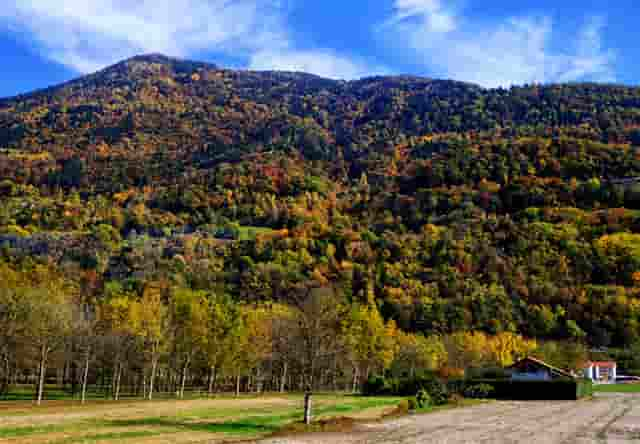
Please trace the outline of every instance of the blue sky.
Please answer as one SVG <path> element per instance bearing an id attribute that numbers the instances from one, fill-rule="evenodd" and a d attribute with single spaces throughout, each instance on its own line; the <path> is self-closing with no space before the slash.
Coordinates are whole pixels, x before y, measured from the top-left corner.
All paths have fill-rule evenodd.
<path id="1" fill-rule="evenodd" d="M 507 86 L 516 84 L 584 81 L 640 83 L 640 65 L 634 62 L 640 58 L 639 32 L 640 8 L 636 0 L 618 0 L 611 2 L 584 0 L 520 0 L 229 0 L 5 0 L 0 12 L 0 42 L 5 66 L 0 73 L 0 96 L 7 96 L 58 83 L 101 68 L 136 54 L 158 52 L 173 56 L 214 62 L 228 68 L 300 70 L 328 77 L 350 79 L 377 74 L 411 74 L 468 81 L 488 87 Z"/>

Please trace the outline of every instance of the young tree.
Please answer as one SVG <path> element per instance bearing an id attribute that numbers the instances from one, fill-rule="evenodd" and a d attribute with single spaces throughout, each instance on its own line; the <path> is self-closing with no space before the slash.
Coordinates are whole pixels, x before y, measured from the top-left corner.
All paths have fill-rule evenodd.
<path id="1" fill-rule="evenodd" d="M 125 357 L 130 349 L 134 347 L 137 338 L 134 324 L 132 319 L 133 307 L 136 301 L 135 295 L 124 292 L 120 286 L 116 285 L 108 285 L 105 297 L 101 302 L 99 306 L 99 328 L 103 334 L 105 345 L 113 351 L 113 375 L 112 394 L 115 400 L 118 400 L 120 395 L 121 381 L 124 365 Z"/>
<path id="2" fill-rule="evenodd" d="M 245 369 L 249 372 L 256 372 L 256 391 L 261 391 L 262 383 L 261 375 L 262 365 L 266 362 L 273 359 L 274 355 L 275 327 L 277 321 L 288 316 L 290 311 L 287 307 L 277 304 L 263 304 L 256 306 L 243 306 L 243 312 L 244 322 L 246 327 L 247 339 L 244 355 L 245 356 L 244 363 Z"/>
<path id="3" fill-rule="evenodd" d="M 180 384 L 178 394 L 180 398 L 184 397 L 187 375 L 190 366 L 197 353 L 206 350 L 208 330 L 209 301 L 205 292 L 196 292 L 181 288 L 172 290 L 171 307 L 172 311 L 174 347 L 175 352 L 181 362 Z"/>
<path id="4" fill-rule="evenodd" d="M 397 351 L 397 328 L 393 321 L 386 323 L 375 305 L 371 304 L 354 306 L 344 326 L 346 344 L 352 359 L 356 363 L 354 379 L 354 391 L 358 381 L 357 375 L 362 371 L 365 380 L 369 377 L 372 369 L 384 370 L 391 364 Z"/>
<path id="5" fill-rule="evenodd" d="M 413 377 L 418 369 L 439 370 L 447 363 L 447 353 L 443 340 L 438 336 L 425 337 L 420 334 L 412 334 L 398 331 L 398 351 L 392 365 L 392 370 L 397 374 L 407 374 Z"/>
<path id="6" fill-rule="evenodd" d="M 73 316 L 71 329 L 72 331 L 72 340 L 76 343 L 79 348 L 82 359 L 81 396 L 81 403 L 84 404 L 86 400 L 88 381 L 90 363 L 95 354 L 98 343 L 100 339 L 100 335 L 98 331 L 99 317 L 98 307 L 94 304 L 85 301 L 85 303 L 73 305 Z"/>
<path id="7" fill-rule="evenodd" d="M 240 391 L 240 385 L 242 373 L 245 367 L 246 358 L 245 353 L 247 349 L 249 338 L 244 316 L 238 306 L 234 306 L 230 316 L 226 331 L 222 339 L 220 350 L 223 353 L 221 365 L 228 373 L 233 375 L 235 379 L 235 395 L 239 397 Z"/>
<path id="8" fill-rule="evenodd" d="M 25 337 L 29 319 L 29 313 L 27 301 L 23 294 L 26 290 L 23 282 L 21 282 L 20 275 L 5 264 L 0 264 L 0 357 L 1 361 L 0 372 L 2 379 L 0 383 L 0 394 L 7 393 L 10 387 L 12 366 L 20 347 L 24 345 L 20 339 Z"/>
<path id="9" fill-rule="evenodd" d="M 170 343 L 170 313 L 168 308 L 163 299 L 163 286 L 156 284 L 147 284 L 143 292 L 141 299 L 131 304 L 131 319 L 132 329 L 138 337 L 142 341 L 144 350 L 148 355 L 151 365 L 149 377 L 149 385 L 147 393 L 147 399 L 152 400 L 155 387 L 155 383 L 159 362 L 162 356 L 167 350 Z"/>
<path id="10" fill-rule="evenodd" d="M 38 354 L 38 375 L 37 404 L 40 405 L 42 400 L 48 361 L 50 353 L 65 342 L 70 332 L 72 317 L 72 299 L 73 289 L 66 283 L 59 279 L 52 277 L 47 284 L 26 290 L 23 295 L 28 308 L 28 322 L 26 334 Z"/>
<path id="11" fill-rule="evenodd" d="M 209 378 L 209 395 L 213 394 L 219 369 L 225 369 L 238 376 L 242 350 L 245 345 L 246 337 L 244 323 L 240 311 L 230 298 L 225 296 L 210 295 L 208 300 L 207 325 L 207 335 L 204 353 L 206 361 L 210 371 Z M 236 392 L 239 392 L 239 384 L 236 384 Z"/>
<path id="12" fill-rule="evenodd" d="M 304 420 L 307 425 L 311 423 L 311 403 L 316 373 L 321 363 L 329 358 L 338 354 L 342 348 L 340 342 L 341 320 L 344 313 L 344 301 L 339 297 L 336 289 L 329 287 L 321 287 L 314 283 L 298 287 L 291 296 L 297 322 L 297 329 L 292 332 L 292 340 L 299 343 L 300 357 L 306 394 L 305 399 Z"/>

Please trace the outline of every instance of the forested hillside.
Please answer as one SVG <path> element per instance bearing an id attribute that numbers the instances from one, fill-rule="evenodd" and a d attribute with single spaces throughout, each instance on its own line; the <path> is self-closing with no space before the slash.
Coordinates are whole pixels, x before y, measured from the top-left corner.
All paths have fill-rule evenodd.
<path id="1" fill-rule="evenodd" d="M 406 77 L 376 77 L 350 82 L 328 80 L 302 73 L 232 71 L 209 65 L 152 55 L 137 57 L 58 87 L 0 101 L 0 239 L 5 277 L 2 297 L 16 299 L 16 289 L 42 289 L 52 282 L 73 300 L 72 307 L 102 307 L 104 314 L 123 309 L 134 325 L 144 313 L 126 311 L 143 301 L 177 315 L 176 301 L 207 301 L 271 312 L 300 306 L 300 296 L 313 291 L 329 294 L 348 309 L 335 317 L 354 320 L 381 315 L 378 324 L 419 337 L 442 338 L 455 332 L 480 331 L 492 336 L 513 333 L 530 338 L 584 343 L 595 346 L 631 346 L 640 339 L 640 88 L 592 84 L 532 86 L 490 90 L 459 82 Z M 393 360 L 385 354 L 373 366 L 366 352 L 361 367 L 390 365 Z M 166 351 L 154 348 L 149 362 L 157 364 Z M 17 346 L 0 338 L 5 357 Z"/>

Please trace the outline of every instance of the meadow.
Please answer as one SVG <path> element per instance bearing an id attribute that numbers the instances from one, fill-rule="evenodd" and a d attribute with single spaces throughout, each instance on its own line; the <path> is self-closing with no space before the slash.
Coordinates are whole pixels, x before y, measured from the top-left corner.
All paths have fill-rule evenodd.
<path id="1" fill-rule="evenodd" d="M 594 392 L 613 393 L 640 393 L 640 384 L 603 384 L 601 385 L 594 385 Z"/>
<path id="2" fill-rule="evenodd" d="M 168 400 L 147 401 L 129 400 L 118 402 L 92 400 L 83 406 L 77 401 L 65 399 L 47 401 L 40 407 L 34 407 L 31 401 L 0 402 L 0 443 L 24 444 L 125 443 L 162 443 L 212 442 L 249 439 L 269 436 L 284 431 L 301 431 L 302 410 L 303 400 L 301 395 L 267 395 L 263 396 L 243 396 L 238 398 L 222 396 L 210 399 Z M 393 411 L 401 398 L 387 397 L 366 397 L 329 394 L 314 396 L 314 418 L 316 422 L 310 430 L 320 430 L 329 423 L 351 423 L 355 420 L 375 420 Z"/>

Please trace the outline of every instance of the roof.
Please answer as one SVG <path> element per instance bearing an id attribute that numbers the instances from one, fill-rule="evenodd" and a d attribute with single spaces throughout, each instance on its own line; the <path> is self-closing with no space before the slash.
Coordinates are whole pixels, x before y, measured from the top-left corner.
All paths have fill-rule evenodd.
<path id="1" fill-rule="evenodd" d="M 574 375 L 566 371 L 559 368 L 553 366 L 543 361 L 533 357 L 527 357 L 517 362 L 508 368 L 517 368 L 521 365 L 525 363 L 531 363 L 538 366 L 548 369 L 551 373 L 561 377 L 574 378 Z"/>
<path id="2" fill-rule="evenodd" d="M 587 363 L 587 367 L 592 367 L 609 368 L 613 368 L 617 367 L 617 363 L 614 361 L 592 361 Z"/>

